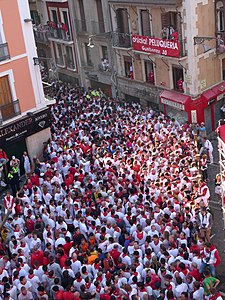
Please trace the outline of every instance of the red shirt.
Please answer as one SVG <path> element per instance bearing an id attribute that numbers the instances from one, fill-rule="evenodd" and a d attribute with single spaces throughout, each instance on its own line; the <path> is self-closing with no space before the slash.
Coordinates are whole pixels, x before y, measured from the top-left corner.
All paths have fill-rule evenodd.
<path id="1" fill-rule="evenodd" d="M 63 299 L 66 300 L 75 300 L 75 297 L 73 292 L 67 291 L 63 293 Z"/>
<path id="2" fill-rule="evenodd" d="M 31 265 L 33 269 L 34 267 L 34 263 L 35 259 L 37 262 L 38 260 L 39 266 L 43 265 L 44 252 L 40 250 L 38 250 L 32 254 L 31 257 Z"/>

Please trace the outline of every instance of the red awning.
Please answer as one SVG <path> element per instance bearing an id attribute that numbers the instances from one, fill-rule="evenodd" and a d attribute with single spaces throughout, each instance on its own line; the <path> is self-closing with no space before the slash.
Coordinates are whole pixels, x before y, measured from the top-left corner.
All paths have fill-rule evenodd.
<path id="1" fill-rule="evenodd" d="M 214 87 L 212 88 L 213 92 L 217 95 L 219 95 L 223 93 L 225 93 L 225 82 L 224 81 Z"/>
<path id="2" fill-rule="evenodd" d="M 165 90 L 163 91 L 162 91 L 160 95 L 160 99 L 161 103 L 166 105 L 171 106 L 180 110 L 185 110 L 185 107 L 191 100 L 190 96 L 179 93 L 173 91 L 169 91 Z"/>
<path id="3" fill-rule="evenodd" d="M 164 98 L 174 102 L 182 104 L 186 104 L 187 101 L 190 100 L 190 96 L 179 93 L 173 91 L 169 91 L 165 90 L 161 92 L 160 97 L 160 98 Z"/>
<path id="4" fill-rule="evenodd" d="M 215 98 L 215 100 L 217 95 L 212 91 L 214 90 L 210 89 L 202 93 L 202 97 L 207 101 L 208 101 Z"/>

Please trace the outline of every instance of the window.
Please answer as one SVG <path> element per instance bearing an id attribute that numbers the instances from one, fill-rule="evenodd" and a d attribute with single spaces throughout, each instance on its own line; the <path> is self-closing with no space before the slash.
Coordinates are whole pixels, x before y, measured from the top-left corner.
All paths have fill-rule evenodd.
<path id="1" fill-rule="evenodd" d="M 81 30 L 86 32 L 87 30 L 85 16 L 85 14 L 83 0 L 78 0 L 79 8 L 80 17 L 81 25 L 80 23 L 81 29 Z"/>
<path id="2" fill-rule="evenodd" d="M 108 51 L 107 46 L 103 46 L 101 47 L 102 53 L 102 57 L 103 59 L 107 59 L 108 61 Z"/>
<path id="3" fill-rule="evenodd" d="M 33 24 L 38 25 L 40 24 L 40 18 L 38 12 L 35 10 L 31 10 L 31 18 L 33 22 Z"/>
<path id="4" fill-rule="evenodd" d="M 68 12 L 63 10 L 61 13 L 61 20 L 63 24 L 64 22 L 65 26 L 63 27 L 65 32 L 66 38 L 68 40 L 72 39 L 71 38 L 70 26 L 68 16 Z"/>
<path id="5" fill-rule="evenodd" d="M 222 72 L 223 80 L 225 80 L 225 59 L 222 59 Z"/>
<path id="6" fill-rule="evenodd" d="M 75 69 L 75 65 L 73 53 L 73 48 L 69 46 L 64 47 L 66 48 L 66 62 L 67 66 L 69 69 L 73 69 L 73 70 Z"/>
<path id="7" fill-rule="evenodd" d="M 141 34 L 144 36 L 151 36 L 151 28 L 150 21 L 151 23 L 149 11 L 147 10 L 142 10 L 140 11 L 141 27 Z"/>
<path id="8" fill-rule="evenodd" d="M 129 30 L 128 15 L 127 9 L 121 8 L 122 9 L 117 9 L 116 11 L 117 27 L 117 31 L 120 33 L 125 33 L 129 34 Z"/>
<path id="9" fill-rule="evenodd" d="M 12 96 L 9 79 L 9 76 L 7 75 L 5 76 L 0 77 L 0 99 L 1 115 L 3 120 L 6 120 L 13 116 L 15 112 L 14 111 L 13 101 Z"/>
<path id="10" fill-rule="evenodd" d="M 102 2 L 101 0 L 96 0 L 96 5 L 98 18 L 99 28 L 99 33 L 103 33 L 105 32 L 104 19 L 103 15 Z"/>
<path id="11" fill-rule="evenodd" d="M 220 2 L 217 2 L 216 6 L 217 12 L 217 29 L 219 32 L 223 32 L 224 30 L 224 7 L 222 1 L 218 1 Z"/>
<path id="12" fill-rule="evenodd" d="M 84 44 L 85 48 L 85 53 L 86 63 L 88 66 L 92 66 L 92 62 L 91 57 L 90 47 L 88 47 L 88 43 L 86 43 Z"/>
<path id="13" fill-rule="evenodd" d="M 57 65 L 64 66 L 64 61 L 63 56 L 62 45 L 60 44 L 56 44 L 56 61 Z"/>
<path id="14" fill-rule="evenodd" d="M 145 74 L 146 82 L 153 84 L 155 84 L 154 72 L 153 63 L 148 61 L 146 61 L 144 62 L 145 66 Z"/>
<path id="15" fill-rule="evenodd" d="M 51 21 L 55 23 L 56 24 L 58 24 L 58 20 L 57 11 L 53 9 L 51 9 Z"/>
<path id="16" fill-rule="evenodd" d="M 184 81 L 183 73 L 183 69 L 178 67 L 172 67 L 173 81 L 174 90 L 176 90 L 182 92 L 183 92 L 183 79 Z"/>
<path id="17" fill-rule="evenodd" d="M 166 13 L 162 13 L 161 15 L 162 29 L 161 33 L 161 37 L 165 39 L 169 39 L 174 37 L 178 38 L 178 36 L 177 34 L 174 36 L 175 33 L 179 32 L 180 28 L 180 23 L 178 27 L 178 14 L 175 12 L 170 12 Z"/>
<path id="18" fill-rule="evenodd" d="M 124 56 L 124 67 L 125 77 L 133 79 L 134 77 L 133 70 L 132 61 L 131 57 Z"/>

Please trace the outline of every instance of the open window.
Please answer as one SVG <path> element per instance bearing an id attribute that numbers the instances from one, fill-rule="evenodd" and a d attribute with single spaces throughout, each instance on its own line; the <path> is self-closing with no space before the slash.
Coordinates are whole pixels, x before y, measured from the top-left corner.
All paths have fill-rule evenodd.
<path id="1" fill-rule="evenodd" d="M 133 71 L 132 58 L 128 56 L 124 56 L 124 63 L 125 77 L 133 79 L 134 77 Z"/>
<path id="2" fill-rule="evenodd" d="M 150 83 L 151 84 L 155 84 L 154 70 L 153 63 L 150 61 L 145 61 L 144 64 L 145 70 L 145 74 L 146 82 Z"/>
<path id="3" fill-rule="evenodd" d="M 173 80 L 173 84 L 174 90 L 176 90 L 180 92 L 183 92 L 183 84 L 184 82 L 183 69 L 179 67 L 175 66 L 173 66 L 172 69 Z"/>

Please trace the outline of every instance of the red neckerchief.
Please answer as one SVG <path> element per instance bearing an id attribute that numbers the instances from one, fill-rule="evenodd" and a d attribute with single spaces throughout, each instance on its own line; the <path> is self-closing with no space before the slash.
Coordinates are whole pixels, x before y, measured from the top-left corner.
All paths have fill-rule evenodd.
<path id="1" fill-rule="evenodd" d="M 143 231 L 141 232 L 137 231 L 136 234 L 137 234 L 137 238 L 140 240 L 142 240 L 144 235 Z"/>
<path id="2" fill-rule="evenodd" d="M 91 283 L 86 283 L 85 285 L 87 289 L 89 289 L 91 285 Z"/>

